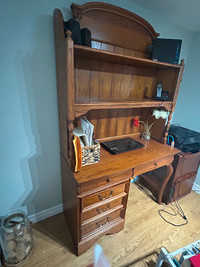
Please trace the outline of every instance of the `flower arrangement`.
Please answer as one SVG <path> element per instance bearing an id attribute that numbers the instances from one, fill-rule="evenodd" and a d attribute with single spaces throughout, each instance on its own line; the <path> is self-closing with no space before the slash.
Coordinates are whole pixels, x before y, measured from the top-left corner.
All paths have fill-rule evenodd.
<path id="1" fill-rule="evenodd" d="M 144 127 L 144 131 L 142 135 L 142 139 L 149 140 L 151 135 L 151 129 L 152 127 L 159 118 L 166 119 L 167 119 L 168 115 L 168 112 L 164 110 L 153 110 L 153 111 L 152 115 L 150 115 L 147 119 L 146 123 L 143 121 L 139 120 L 135 118 L 133 120 L 133 124 L 134 126 L 139 127 L 141 122 L 141 125 L 142 123 Z M 149 125 L 149 119 L 151 116 L 154 116 L 156 120 Z"/>

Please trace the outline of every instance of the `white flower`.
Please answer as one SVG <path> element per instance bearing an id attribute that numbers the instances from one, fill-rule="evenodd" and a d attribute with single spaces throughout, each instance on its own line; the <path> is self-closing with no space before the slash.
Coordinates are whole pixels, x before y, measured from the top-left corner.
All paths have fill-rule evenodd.
<path id="1" fill-rule="evenodd" d="M 160 113 L 160 117 L 163 119 L 167 119 L 168 116 L 168 112 L 163 110 L 161 110 Z"/>
<path id="2" fill-rule="evenodd" d="M 158 110 L 153 110 L 153 114 L 151 115 L 155 116 L 156 119 L 159 119 L 160 117 L 160 111 Z"/>
<path id="3" fill-rule="evenodd" d="M 162 118 L 163 119 L 167 119 L 168 115 L 168 112 L 163 110 L 158 111 L 160 110 L 153 110 L 153 114 L 151 115 L 155 116 L 156 119 Z"/>

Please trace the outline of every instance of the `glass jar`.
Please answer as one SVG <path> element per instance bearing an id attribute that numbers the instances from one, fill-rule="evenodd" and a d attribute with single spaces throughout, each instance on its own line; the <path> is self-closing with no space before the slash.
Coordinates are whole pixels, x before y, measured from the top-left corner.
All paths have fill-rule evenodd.
<path id="1" fill-rule="evenodd" d="M 20 262 L 28 256 L 32 250 L 33 246 L 32 230 L 30 224 L 30 222 L 28 218 L 23 211 L 14 211 L 3 217 L 1 219 L 0 235 L 1 245 L 5 261 L 10 264 L 16 264 Z"/>

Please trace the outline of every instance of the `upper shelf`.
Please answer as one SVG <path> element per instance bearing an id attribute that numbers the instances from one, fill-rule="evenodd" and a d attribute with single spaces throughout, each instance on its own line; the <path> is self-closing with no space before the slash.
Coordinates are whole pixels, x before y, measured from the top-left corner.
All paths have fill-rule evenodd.
<path id="1" fill-rule="evenodd" d="M 138 108 L 142 107 L 146 108 L 155 107 L 155 108 L 162 107 L 167 108 L 165 109 L 169 110 L 172 108 L 173 102 L 171 101 L 165 101 L 145 100 L 135 100 L 134 101 L 130 101 L 110 102 L 99 102 L 75 103 L 75 117 L 78 117 L 86 113 L 91 110 L 106 109 L 117 109 Z"/>
<path id="2" fill-rule="evenodd" d="M 74 45 L 74 50 L 75 56 L 77 56 L 85 58 L 90 58 L 88 59 L 93 60 L 105 61 L 107 62 L 120 64 L 141 67 L 145 68 L 143 67 L 162 69 L 167 69 L 171 68 L 174 69 L 180 69 L 182 65 L 177 65 L 151 60 L 152 59 L 139 58 L 131 56 L 120 54 L 107 51 L 88 47 L 80 45 Z"/>

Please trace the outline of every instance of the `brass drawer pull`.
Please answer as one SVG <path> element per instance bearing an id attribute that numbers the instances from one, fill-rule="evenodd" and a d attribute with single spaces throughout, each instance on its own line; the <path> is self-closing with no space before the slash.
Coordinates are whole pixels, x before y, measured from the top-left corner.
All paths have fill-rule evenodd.
<path id="1" fill-rule="evenodd" d="M 156 162 L 153 164 L 156 166 L 159 164 Z"/>
<path id="2" fill-rule="evenodd" d="M 106 197 L 101 196 L 103 195 L 99 195 L 98 197 L 100 201 L 107 199 L 113 196 L 114 191 L 112 190 L 111 190 L 109 195 Z"/>
<path id="3" fill-rule="evenodd" d="M 113 179 L 109 178 L 105 181 L 110 182 L 111 182 L 111 180 Z"/>
<path id="4" fill-rule="evenodd" d="M 110 205 L 109 203 L 106 209 L 101 209 L 97 208 L 96 211 L 100 214 L 110 209 L 111 208 Z"/>
<path id="5" fill-rule="evenodd" d="M 110 221 L 109 217 L 105 220 L 107 221 L 103 223 L 99 223 L 97 222 L 96 224 L 98 228 L 103 226 L 109 223 Z"/>

